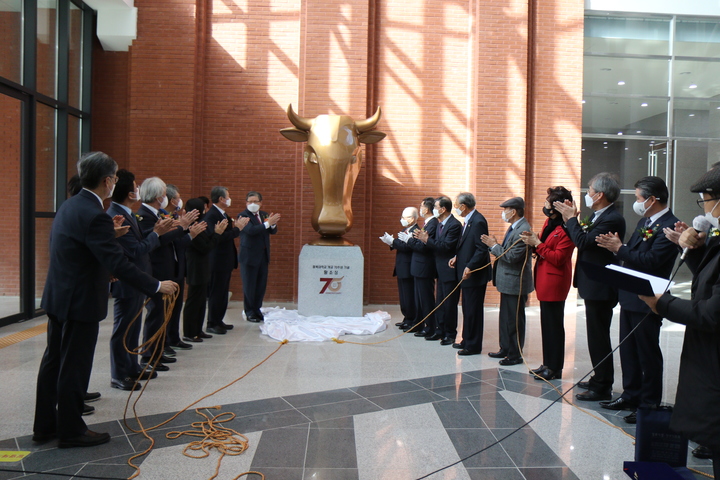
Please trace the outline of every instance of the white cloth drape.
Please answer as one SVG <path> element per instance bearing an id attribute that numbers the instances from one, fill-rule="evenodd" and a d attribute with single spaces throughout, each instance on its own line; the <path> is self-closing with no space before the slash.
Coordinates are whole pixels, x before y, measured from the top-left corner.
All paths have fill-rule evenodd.
<path id="1" fill-rule="evenodd" d="M 387 312 L 379 311 L 369 313 L 362 317 L 348 317 L 302 316 L 295 310 L 288 310 L 277 307 L 261 308 L 265 318 L 260 327 L 262 333 L 276 340 L 303 341 L 328 341 L 334 338 L 338 338 L 343 335 L 370 335 L 384 331 L 387 327 L 386 323 L 391 317 Z"/>

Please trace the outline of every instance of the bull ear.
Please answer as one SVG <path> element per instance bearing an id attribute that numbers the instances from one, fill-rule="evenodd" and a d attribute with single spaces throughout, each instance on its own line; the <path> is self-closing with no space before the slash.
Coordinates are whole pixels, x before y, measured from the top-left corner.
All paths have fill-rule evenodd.
<path id="1" fill-rule="evenodd" d="M 386 134 L 382 132 L 375 130 L 370 131 L 359 134 L 358 138 L 360 143 L 369 144 L 373 144 L 378 142 L 382 140 L 386 137 Z"/>
<path id="2" fill-rule="evenodd" d="M 307 141 L 309 137 L 309 133 L 305 131 L 295 128 L 290 127 L 280 130 L 281 134 L 288 139 L 295 142 L 303 142 Z"/>

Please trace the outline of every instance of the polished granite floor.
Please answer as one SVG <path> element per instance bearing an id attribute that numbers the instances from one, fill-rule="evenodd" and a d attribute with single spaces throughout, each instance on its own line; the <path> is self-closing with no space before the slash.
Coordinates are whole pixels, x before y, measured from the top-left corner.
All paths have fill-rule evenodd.
<path id="1" fill-rule="evenodd" d="M 556 399 L 591 369 L 586 348 L 583 307 L 566 307 L 567 353 L 563 380 L 544 383 L 533 379 L 525 372 L 541 363 L 538 308 L 528 308 L 528 329 L 525 352 L 528 364 L 504 368 L 485 355 L 458 358 L 454 349 L 408 335 L 393 339 L 399 332 L 395 327 L 371 337 L 345 338 L 361 342 L 392 340 L 375 346 L 327 343 L 287 343 L 248 376 L 198 404 L 210 416 L 229 411 L 237 416 L 223 425 L 245 435 L 250 443 L 244 454 L 222 458 L 218 479 L 231 479 L 248 470 L 262 472 L 268 480 L 419 479 L 547 480 L 594 479 L 610 480 L 628 478 L 622 471 L 623 462 L 634 457 L 633 430 L 621 419 L 625 412 L 608 412 L 593 404 L 574 405 Z M 137 426 L 131 416 L 129 429 L 122 420 L 127 393 L 110 388 L 108 346 L 111 321 L 103 321 L 90 389 L 102 392 L 95 415 L 85 417 L 93 430 L 111 432 L 112 442 L 95 448 L 58 450 L 55 441 L 39 447 L 30 441 L 36 372 L 46 339 L 41 335 L 0 350 L 2 396 L 0 434 L 0 450 L 23 450 L 33 452 L 20 463 L 0 463 L 0 480 L 26 477 L 35 479 L 68 478 L 126 478 L 133 473 L 126 459 L 148 447 L 149 441 L 132 431 Z M 260 334 L 257 325 L 243 321 L 241 303 L 231 302 L 227 321 L 236 325 L 233 331 L 196 345 L 193 350 L 178 352 L 178 362 L 150 384 L 136 408 L 144 426 L 159 424 L 204 395 L 229 384 L 276 350 L 279 344 Z M 193 459 L 182 455 L 191 438 L 167 439 L 166 432 L 190 430 L 190 423 L 205 420 L 191 408 L 151 434 L 156 443 L 151 453 L 139 460 L 140 479 L 211 478 L 221 455 L 212 450 L 208 458 Z M 664 402 L 673 403 L 683 328 L 665 321 L 660 339 L 666 362 Z M 497 349 L 497 308 L 487 308 L 484 352 Z M 0 329 L 0 337 L 43 323 L 41 318 Z M 690 466 L 711 473 L 711 463 L 688 456 Z M 386 310 L 396 319 L 399 314 L 398 306 L 371 306 L 365 311 Z M 620 384 L 619 358 L 616 353 L 616 390 Z M 24 471 L 29 474 L 2 472 L 8 469 Z M 573 391 L 564 397 L 572 402 Z"/>

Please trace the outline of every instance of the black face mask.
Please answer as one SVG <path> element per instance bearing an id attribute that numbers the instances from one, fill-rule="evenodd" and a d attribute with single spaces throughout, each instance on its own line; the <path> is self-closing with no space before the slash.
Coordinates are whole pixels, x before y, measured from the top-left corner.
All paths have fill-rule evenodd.
<path id="1" fill-rule="evenodd" d="M 549 209 L 545 207 L 544 206 L 542 210 L 545 216 L 550 217 L 556 213 L 554 209 Z"/>

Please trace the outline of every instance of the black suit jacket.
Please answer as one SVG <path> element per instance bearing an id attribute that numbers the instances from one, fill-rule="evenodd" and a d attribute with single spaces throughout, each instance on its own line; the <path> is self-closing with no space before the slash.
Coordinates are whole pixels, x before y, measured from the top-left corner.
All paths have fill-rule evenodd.
<path id="1" fill-rule="evenodd" d="M 211 250 L 208 257 L 209 266 L 211 271 L 230 271 L 237 268 L 238 264 L 237 259 L 237 248 L 234 241 L 240 234 L 240 230 L 236 227 L 232 226 L 232 219 L 228 216 L 224 215 L 214 204 L 204 216 L 204 220 L 207 224 L 207 231 L 214 232 L 215 224 L 225 219 L 228 219 L 228 226 L 217 242 L 217 247 Z"/>
<path id="2" fill-rule="evenodd" d="M 160 236 L 160 244 L 157 248 L 153 250 L 150 256 L 152 266 L 153 276 L 162 280 L 176 280 L 181 278 L 185 266 L 180 267 L 179 260 L 181 260 L 181 256 L 173 242 L 183 236 L 188 234 L 180 227 L 176 227 L 175 229 Z M 137 214 L 142 218 L 139 222 L 139 226 L 143 236 L 147 237 L 152 233 L 155 225 L 160 218 L 144 205 L 142 205 L 138 210 Z"/>
<path id="3" fill-rule="evenodd" d="M 653 230 L 653 235 L 644 241 L 640 232 L 646 222 L 646 218 L 641 218 L 626 245 L 622 246 L 617 253 L 617 258 L 623 261 L 623 266 L 656 276 L 669 279 L 679 250 L 677 246 L 667 238 L 663 232 L 664 227 L 673 228 L 678 220 L 671 211 L 668 211 L 649 227 Z M 619 297 L 622 308 L 631 311 L 647 313 L 651 310 L 636 294 L 620 290 Z"/>
<path id="4" fill-rule="evenodd" d="M 411 269 L 412 256 L 413 250 L 407 243 L 395 238 L 389 248 L 396 251 L 395 267 L 392 275 L 401 278 L 412 278 Z M 407 231 L 411 236 L 419 227 L 415 224 Z"/>
<path id="5" fill-rule="evenodd" d="M 455 269 L 449 266 L 449 260 L 455 256 L 458 242 L 462 233 L 462 224 L 453 215 L 449 215 L 441 232 L 439 221 L 434 236 L 428 238 L 427 245 L 433 250 L 438 278 L 439 282 L 456 282 L 456 273 Z"/>
<path id="6" fill-rule="evenodd" d="M 238 258 L 240 263 L 251 266 L 259 266 L 262 262 L 269 263 L 270 259 L 270 235 L 277 234 L 277 226 L 268 228 L 265 228 L 264 222 L 268 215 L 266 211 L 257 211 L 262 221 L 258 221 L 255 215 L 246 209 L 238 215 L 238 218 L 243 217 L 249 218 L 249 222 L 240 232 L 240 250 Z"/>
<path id="7" fill-rule="evenodd" d="M 437 272 L 435 267 L 434 256 L 432 249 L 424 243 L 414 238 L 409 238 L 407 245 L 413 250 L 411 261 L 411 272 L 412 276 L 422 278 L 436 278 Z M 429 237 L 434 237 L 439 221 L 434 217 L 427 221 L 423 229 L 428 232 Z"/>
<path id="8" fill-rule="evenodd" d="M 107 316 L 108 295 L 110 275 L 134 285 L 146 295 L 152 295 L 158 290 L 159 282 L 133 265 L 126 257 L 121 246 L 115 239 L 113 223 L 96 196 L 87 190 L 82 190 L 78 194 L 65 201 L 59 209 L 53 222 L 50 238 L 50 263 L 41 305 L 46 312 L 62 321 L 69 319 L 84 322 L 99 322 Z"/>
<path id="9" fill-rule="evenodd" d="M 118 243 L 122 246 L 126 257 L 141 270 L 149 275 L 152 275 L 152 267 L 149 253 L 160 245 L 159 235 L 153 233 L 144 238 L 139 226 L 137 220 L 132 213 L 128 214 L 124 208 L 113 201 L 106 213 L 111 217 L 122 215 L 125 219 L 122 225 L 130 225 L 129 231 L 124 235 L 117 238 Z M 138 289 L 133 285 L 120 280 L 115 282 L 111 283 L 111 293 L 114 298 L 123 298 L 134 297 L 138 295 Z"/>
<path id="10" fill-rule="evenodd" d="M 221 236 L 214 232 L 214 227 L 211 232 L 207 229 L 196 236 L 191 242 L 186 252 L 186 261 L 187 271 L 186 269 L 187 283 L 190 285 L 200 285 L 208 283 L 211 277 L 210 273 L 209 254 L 216 247 Z"/>
<path id="11" fill-rule="evenodd" d="M 468 267 L 471 271 L 486 265 L 487 267 L 474 273 L 466 280 L 462 283 L 462 287 L 479 287 L 486 284 L 492 279 L 492 269 L 490 260 L 489 249 L 481 240 L 481 235 L 488 235 L 488 227 L 486 218 L 476 209 L 465 225 L 464 230 L 458 242 L 455 268 L 457 281 L 461 281 L 465 267 Z"/>
<path id="12" fill-rule="evenodd" d="M 618 233 L 621 239 L 625 237 L 625 221 L 621 214 L 615 209 L 614 205 L 610 205 L 590 227 L 587 231 L 583 230 L 576 217 L 570 218 L 566 224 L 568 235 L 578 249 L 577 262 L 585 261 L 599 265 L 619 264 L 619 260 L 612 252 L 599 246 L 595 240 L 598 235 L 611 232 Z M 617 301 L 617 292 L 615 286 L 590 280 L 582 267 L 575 269 L 574 284 L 583 299 L 599 301 Z"/>

